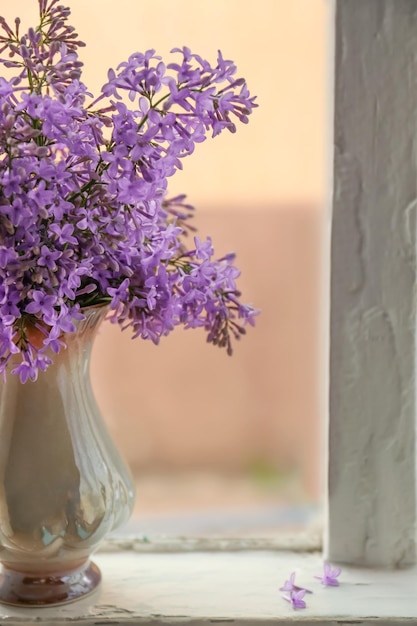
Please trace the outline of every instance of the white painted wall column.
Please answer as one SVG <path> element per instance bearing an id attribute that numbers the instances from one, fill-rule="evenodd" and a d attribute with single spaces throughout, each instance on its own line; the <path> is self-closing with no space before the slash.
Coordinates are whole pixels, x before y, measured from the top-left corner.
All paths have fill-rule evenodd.
<path id="1" fill-rule="evenodd" d="M 325 540 L 325 554 L 330 560 L 362 565 L 395 567 L 415 562 L 416 494 L 415 440 L 416 436 L 416 230 L 417 184 L 416 144 L 417 122 L 417 0 L 336 0 L 335 122 L 334 129 L 334 190 L 331 253 L 330 419 L 329 429 L 328 524 Z"/>

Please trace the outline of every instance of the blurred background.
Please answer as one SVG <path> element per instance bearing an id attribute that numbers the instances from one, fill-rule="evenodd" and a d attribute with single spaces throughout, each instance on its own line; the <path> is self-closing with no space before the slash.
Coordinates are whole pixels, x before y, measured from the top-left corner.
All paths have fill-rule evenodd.
<path id="1" fill-rule="evenodd" d="M 172 47 L 185 45 L 214 62 L 219 48 L 227 59 L 233 59 L 259 104 L 247 126 L 240 125 L 236 135 L 225 134 L 201 144 L 170 182 L 170 194 L 184 193 L 197 209 L 194 221 L 200 237 L 211 236 L 218 256 L 235 250 L 242 275 L 239 284 L 245 300 L 262 310 L 255 327 L 236 345 L 233 357 L 205 342 L 204 332 L 177 330 L 157 347 L 141 340 L 132 341 L 129 334 L 106 322 L 97 340 L 93 360 L 93 379 L 98 400 L 113 437 L 132 469 L 137 485 L 136 511 L 129 528 L 141 532 L 204 534 L 210 532 L 264 535 L 284 527 L 298 528 L 309 521 L 319 505 L 321 492 L 323 385 L 323 250 L 327 175 L 326 152 L 327 135 L 328 3 L 324 0 L 153 0 L 147 3 L 136 0 L 62 0 L 72 11 L 72 22 L 87 47 L 83 49 L 84 81 L 92 92 L 98 92 L 106 77 L 107 69 L 126 59 L 130 53 L 155 48 L 166 60 Z M 37 12 L 37 0 L 1 0 L 1 14 L 10 19 L 19 14 L 27 24 Z"/>

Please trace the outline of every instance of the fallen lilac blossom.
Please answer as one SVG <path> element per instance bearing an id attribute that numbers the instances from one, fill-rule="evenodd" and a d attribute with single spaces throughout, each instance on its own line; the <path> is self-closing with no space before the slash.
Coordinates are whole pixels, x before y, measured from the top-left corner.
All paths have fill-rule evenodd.
<path id="1" fill-rule="evenodd" d="M 307 593 L 312 593 L 312 591 L 300 586 L 296 585 L 295 582 L 295 572 L 291 572 L 289 580 L 286 580 L 284 584 L 279 590 L 282 591 L 299 591 L 303 590 Z"/>
<path id="2" fill-rule="evenodd" d="M 315 575 L 315 578 L 320 580 L 324 586 L 339 586 L 340 583 L 337 579 L 341 572 L 341 568 L 333 568 L 329 563 L 325 562 L 324 565 L 324 571 L 323 575 Z"/>
<path id="3" fill-rule="evenodd" d="M 303 588 L 298 591 L 290 591 L 289 595 L 282 594 L 283 599 L 284 599 L 291 604 L 293 609 L 306 608 L 306 603 L 303 599 L 306 592 Z"/>

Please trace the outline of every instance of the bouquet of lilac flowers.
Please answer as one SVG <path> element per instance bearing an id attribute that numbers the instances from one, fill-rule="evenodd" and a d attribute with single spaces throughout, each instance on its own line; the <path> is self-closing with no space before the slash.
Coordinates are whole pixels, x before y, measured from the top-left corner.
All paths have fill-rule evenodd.
<path id="1" fill-rule="evenodd" d="M 32 380 L 51 363 L 51 350 L 57 353 L 64 344 L 64 333 L 76 331 L 74 322 L 83 318 L 84 307 L 108 304 L 112 321 L 155 343 L 179 324 L 188 328 L 205 327 L 208 341 L 231 350 L 231 339 L 243 335 L 245 322 L 253 323 L 255 309 L 240 302 L 234 279 L 239 275 L 231 254 L 215 261 L 211 241 L 195 237 L 191 248 L 186 246 L 192 207 L 185 203 L 185 197 L 167 198 L 167 179 L 181 167 L 181 159 L 193 152 L 195 144 L 226 129 L 235 133 L 235 120 L 246 123 L 255 105 L 244 80 L 235 77 L 236 67 L 219 53 L 215 67 L 186 48 L 172 50 L 180 59 L 167 65 L 151 50 L 135 54 L 108 74 L 108 81 L 95 99 L 80 80 L 82 64 L 76 53 L 83 44 L 67 21 L 70 11 L 55 0 L 39 0 L 40 25 L 21 35 L 19 17 L 12 28 L 0 16 L 0 62 L 13 77 L 0 77 L 0 372 L 4 373 L 13 354 L 12 373 L 19 374 L 22 381 Z"/>

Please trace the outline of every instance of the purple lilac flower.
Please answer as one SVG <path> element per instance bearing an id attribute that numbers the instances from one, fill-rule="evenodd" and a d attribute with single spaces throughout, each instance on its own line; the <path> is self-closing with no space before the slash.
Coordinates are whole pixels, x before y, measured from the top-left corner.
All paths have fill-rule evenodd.
<path id="1" fill-rule="evenodd" d="M 19 365 L 12 370 L 11 374 L 18 374 L 22 383 L 26 383 L 29 380 L 35 381 L 37 377 L 37 371 L 33 361 L 23 360 Z"/>
<path id="2" fill-rule="evenodd" d="M 312 593 L 311 591 L 303 587 L 299 586 L 295 584 L 295 572 L 291 572 L 289 580 L 285 580 L 284 586 L 280 587 L 280 591 L 293 591 L 297 592 L 302 590 L 307 593 Z"/>
<path id="3" fill-rule="evenodd" d="M 168 178 L 182 167 L 182 162 L 210 133 L 214 136 L 226 129 L 234 133 L 237 121 L 245 123 L 256 104 L 243 79 L 236 77 L 236 66 L 219 53 L 214 65 L 186 47 L 173 49 L 175 60 L 166 64 L 153 50 L 135 53 L 110 72 L 100 95 L 95 100 L 81 81 L 82 64 L 78 57 L 78 48 L 83 45 L 68 21 L 70 11 L 56 0 L 39 0 L 40 25 L 21 34 L 18 19 L 13 28 L 0 16 L 0 63 L 14 74 L 10 79 L 0 78 L 0 373 L 4 375 L 13 356 L 11 372 L 20 375 L 22 382 L 33 379 L 50 364 L 50 352 L 57 352 L 65 343 L 65 333 L 73 332 L 85 306 L 108 305 L 113 320 L 134 334 L 157 343 L 177 326 L 205 328 L 208 341 L 232 353 L 232 339 L 239 339 L 245 332 L 245 324 L 253 324 L 257 310 L 242 303 L 235 283 L 239 275 L 232 254 L 216 260 L 211 240 L 194 239 L 190 247 L 187 234 L 196 229 L 188 223 L 194 209 L 185 202 L 185 196 L 168 198 Z M 125 96 L 134 104 L 128 108 Z"/>
<path id="4" fill-rule="evenodd" d="M 293 590 L 287 595 L 282 594 L 282 596 L 285 600 L 291 604 L 293 609 L 306 608 L 306 603 L 303 599 L 307 590 L 302 589 L 298 591 Z"/>
<path id="5" fill-rule="evenodd" d="M 9 290 L 7 294 L 3 299 L 3 301 L 0 307 L 0 313 L 2 321 L 5 325 L 9 325 L 14 323 L 15 319 L 20 318 L 21 314 L 18 305 L 20 300 L 20 296 L 18 292 Z"/>
<path id="6" fill-rule="evenodd" d="M 38 260 L 38 265 L 47 267 L 52 270 L 57 270 L 56 260 L 61 256 L 63 252 L 50 250 L 46 245 L 43 245 L 40 252 L 40 256 Z"/>
<path id="7" fill-rule="evenodd" d="M 340 583 L 337 579 L 341 572 L 341 568 L 333 568 L 329 563 L 325 562 L 324 565 L 324 572 L 322 576 L 317 575 L 314 577 L 321 581 L 324 586 L 339 586 Z"/>
<path id="8" fill-rule="evenodd" d="M 48 316 L 52 316 L 57 300 L 57 296 L 47 295 L 42 291 L 36 289 L 32 294 L 32 301 L 25 307 L 25 312 L 33 314 L 41 313 Z"/>

